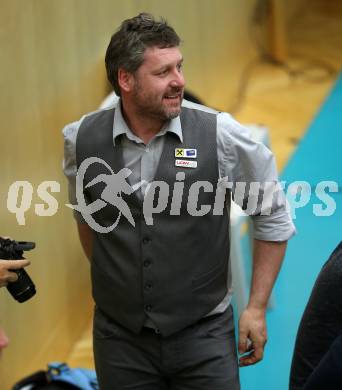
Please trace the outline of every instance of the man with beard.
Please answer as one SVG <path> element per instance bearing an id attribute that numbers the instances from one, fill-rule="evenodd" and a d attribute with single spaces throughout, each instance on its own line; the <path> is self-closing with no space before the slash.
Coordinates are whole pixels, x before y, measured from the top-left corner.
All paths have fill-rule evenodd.
<path id="1" fill-rule="evenodd" d="M 94 355 L 101 390 L 129 389 L 240 389 L 234 334 L 234 324 L 231 305 L 231 277 L 228 265 L 229 255 L 229 220 L 231 191 L 229 186 L 220 192 L 219 183 L 228 176 L 231 182 L 267 182 L 278 183 L 273 155 L 266 147 L 252 141 L 243 127 L 226 114 L 183 100 L 185 82 L 182 70 L 183 57 L 179 49 L 180 40 L 174 29 L 163 20 L 157 21 L 150 15 L 144 13 L 124 21 L 112 37 L 106 52 L 106 66 L 108 78 L 120 100 L 112 107 L 86 115 L 79 121 L 66 126 L 64 130 L 65 146 L 64 171 L 69 181 L 71 203 L 76 204 L 76 195 L 81 192 L 88 205 L 85 212 L 75 212 L 81 242 L 91 265 L 93 295 L 96 303 L 94 319 Z M 262 359 L 267 336 L 265 318 L 267 302 L 283 259 L 287 241 L 294 232 L 293 224 L 286 211 L 283 193 L 279 189 L 273 198 L 272 211 L 263 215 L 261 197 L 257 198 L 257 206 L 253 212 L 255 238 L 252 282 L 249 302 L 239 320 L 239 340 L 240 366 L 254 364 Z M 96 178 L 111 171 L 113 175 L 127 168 L 132 172 L 126 179 L 135 191 L 121 193 L 122 200 L 128 205 L 134 221 L 123 218 L 121 211 L 100 199 L 105 187 Z M 77 169 L 95 158 L 84 174 L 84 184 L 75 181 Z M 145 217 L 146 200 L 152 198 L 153 222 Z M 213 206 L 223 191 L 222 206 L 219 211 Z M 109 226 L 121 218 L 114 230 Z M 119 194 L 120 188 L 114 187 L 112 193 Z M 248 200 L 247 195 L 241 200 L 244 205 Z M 151 193 L 157 186 L 160 191 Z"/>

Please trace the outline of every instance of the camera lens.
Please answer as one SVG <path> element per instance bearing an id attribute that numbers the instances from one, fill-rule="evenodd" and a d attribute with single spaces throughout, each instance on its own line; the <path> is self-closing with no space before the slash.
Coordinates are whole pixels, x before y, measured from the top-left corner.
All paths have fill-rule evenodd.
<path id="1" fill-rule="evenodd" d="M 19 279 L 15 282 L 9 283 L 7 287 L 8 290 L 13 297 L 15 299 L 19 302 L 22 303 L 26 301 L 36 294 L 35 286 L 27 273 L 24 269 L 21 269 L 16 271 Z"/>

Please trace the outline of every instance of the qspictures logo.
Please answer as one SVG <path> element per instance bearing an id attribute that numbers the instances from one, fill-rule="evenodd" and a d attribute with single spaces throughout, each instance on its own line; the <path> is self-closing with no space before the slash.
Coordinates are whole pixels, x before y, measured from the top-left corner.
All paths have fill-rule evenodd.
<path id="1" fill-rule="evenodd" d="M 113 230 L 119 223 L 121 216 L 123 216 L 134 226 L 136 225 L 128 205 L 122 198 L 122 193 L 129 195 L 133 193 L 137 188 L 133 189 L 128 182 L 127 177 L 133 172 L 127 168 L 121 169 L 118 173 L 114 173 L 112 169 L 106 162 L 99 158 L 92 157 L 83 161 L 79 168 L 76 178 L 76 197 L 78 204 L 76 205 L 67 205 L 69 206 L 81 213 L 81 214 L 90 227 L 94 230 L 101 233 L 107 233 Z M 113 224 L 107 227 L 104 227 L 98 224 L 91 215 L 107 206 L 107 204 L 114 206 L 118 209 L 119 213 Z M 86 204 L 84 196 L 83 188 L 88 188 L 100 182 L 105 182 L 105 187 L 101 195 L 101 199 L 96 200 L 90 204 Z M 101 164 L 105 166 L 109 172 L 109 174 L 101 174 L 99 175 L 84 186 L 84 177 L 87 170 L 91 164 Z"/>
<path id="2" fill-rule="evenodd" d="M 334 214 L 337 207 L 336 202 L 331 193 L 336 193 L 340 190 L 337 181 L 322 181 L 313 187 L 310 183 L 303 181 L 296 181 L 291 183 L 281 182 L 254 182 L 250 183 L 240 182 L 230 182 L 228 177 L 220 178 L 215 187 L 210 181 L 197 181 L 192 183 L 188 191 L 184 193 L 185 171 L 176 172 L 174 184 L 170 185 L 164 181 L 140 182 L 134 185 L 130 184 L 128 179 L 132 172 L 129 168 L 124 168 L 115 173 L 105 160 L 95 157 L 91 157 L 84 160 L 80 166 L 76 175 L 75 190 L 77 204 L 64 204 L 69 207 L 79 212 L 90 227 L 95 231 L 101 233 L 107 233 L 114 230 L 119 225 L 121 218 L 125 218 L 134 228 L 135 222 L 128 204 L 124 199 L 123 194 L 130 195 L 140 190 L 143 215 L 147 225 L 153 225 L 155 215 L 168 209 L 171 215 L 180 215 L 182 205 L 185 201 L 187 213 L 194 217 L 200 217 L 212 212 L 213 215 L 223 215 L 227 190 L 231 190 L 235 202 L 243 208 L 242 215 L 270 215 L 278 204 L 286 203 L 287 212 L 291 215 L 292 219 L 296 219 L 296 210 L 308 206 L 312 207 L 313 214 L 318 217 L 328 217 Z M 18 225 L 26 225 L 25 213 L 32 207 L 34 188 L 30 181 L 15 181 L 9 188 L 7 196 L 7 210 L 15 215 Z M 60 192 L 61 185 L 56 181 L 43 181 L 37 188 L 37 195 L 43 202 L 34 205 L 35 215 L 42 217 L 50 217 L 56 214 L 59 209 L 58 200 L 51 194 Z M 110 226 L 102 226 L 94 219 L 93 214 L 109 205 L 114 206 L 118 211 L 117 215 Z M 87 204 L 84 194 L 84 190 L 100 183 L 105 184 L 99 198 Z M 106 168 L 107 173 L 101 173 L 89 182 L 85 183 L 85 175 L 88 169 L 93 164 L 99 164 Z M 213 193 L 214 204 L 200 204 L 199 200 L 201 192 Z M 176 152 L 175 157 L 181 157 L 196 158 L 196 151 L 183 149 Z M 192 163 L 188 166 L 178 165 L 176 159 L 176 165 L 185 169 L 197 169 Z M 314 202 L 309 202 L 314 198 Z"/>

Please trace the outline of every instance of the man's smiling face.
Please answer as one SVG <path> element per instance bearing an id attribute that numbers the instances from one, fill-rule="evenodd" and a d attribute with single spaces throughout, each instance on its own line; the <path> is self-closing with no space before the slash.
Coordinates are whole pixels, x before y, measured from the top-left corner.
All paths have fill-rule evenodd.
<path id="1" fill-rule="evenodd" d="M 133 75 L 132 101 L 137 112 L 141 115 L 149 116 L 164 121 L 177 117 L 180 113 L 184 90 L 185 82 L 182 72 L 182 65 L 183 59 L 180 50 L 176 47 L 166 48 L 152 47 L 145 50 L 143 63 Z"/>

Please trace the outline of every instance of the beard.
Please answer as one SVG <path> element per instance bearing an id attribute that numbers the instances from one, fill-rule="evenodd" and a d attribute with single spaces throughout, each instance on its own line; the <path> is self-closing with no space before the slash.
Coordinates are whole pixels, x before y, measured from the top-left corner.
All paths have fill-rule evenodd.
<path id="1" fill-rule="evenodd" d="M 144 91 L 139 82 L 136 80 L 135 88 L 134 88 L 132 97 L 133 97 L 137 113 L 142 116 L 148 116 L 160 120 L 164 122 L 175 118 L 180 115 L 181 109 L 181 105 L 183 98 L 183 90 L 174 88 L 163 95 L 152 92 Z M 164 96 L 177 96 L 177 99 L 169 99 Z"/>

